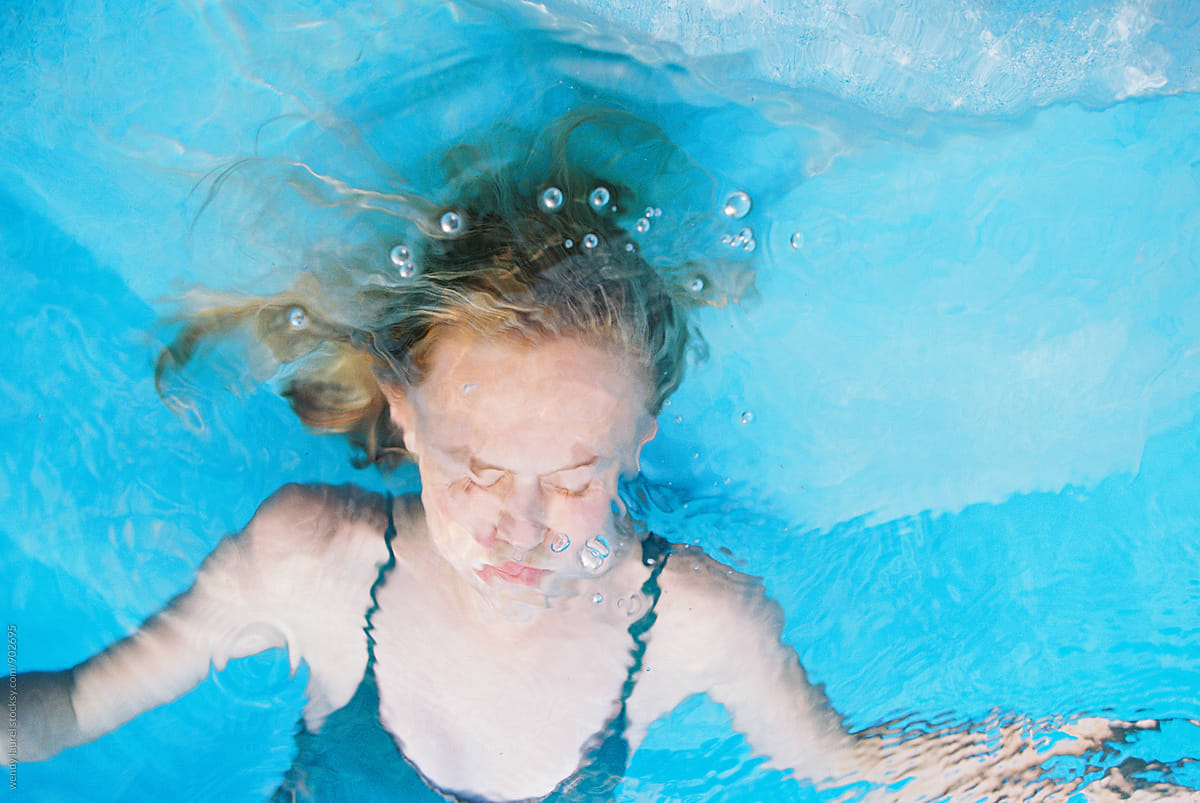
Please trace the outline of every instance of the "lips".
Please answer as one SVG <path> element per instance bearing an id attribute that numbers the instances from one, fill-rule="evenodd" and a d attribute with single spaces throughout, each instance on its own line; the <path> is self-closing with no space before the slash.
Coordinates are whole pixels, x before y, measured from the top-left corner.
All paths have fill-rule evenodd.
<path id="1" fill-rule="evenodd" d="M 491 583 L 497 580 L 516 585 L 529 586 L 536 586 L 544 576 L 551 573 L 550 570 L 533 568 L 514 561 L 505 561 L 498 566 L 486 564 L 477 570 L 477 574 L 486 582 Z"/>

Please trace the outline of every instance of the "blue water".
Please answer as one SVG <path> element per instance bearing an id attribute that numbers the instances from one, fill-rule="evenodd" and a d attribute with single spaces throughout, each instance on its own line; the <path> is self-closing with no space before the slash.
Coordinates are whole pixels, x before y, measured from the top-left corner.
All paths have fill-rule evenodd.
<path id="1" fill-rule="evenodd" d="M 0 611 L 18 629 L 20 669 L 69 666 L 122 636 L 188 585 L 200 560 L 284 481 L 386 483 L 349 466 L 341 443 L 304 433 L 278 397 L 252 387 L 206 398 L 200 431 L 174 416 L 156 396 L 151 377 L 167 297 L 197 283 L 221 288 L 271 285 L 305 238 L 339 231 L 336 217 L 245 220 L 253 195 L 196 221 L 201 177 L 237 156 L 300 154 L 317 169 L 366 187 L 393 180 L 433 193 L 437 177 L 424 158 L 495 122 L 536 129 L 578 103 L 617 105 L 659 125 L 695 162 L 705 179 L 662 198 L 646 247 L 755 267 L 757 295 L 696 317 L 709 350 L 664 412 L 644 468 L 652 523 L 671 538 L 694 540 L 762 578 L 789 615 L 785 636 L 852 726 L 950 712 L 958 723 L 1001 713 L 1175 718 L 1162 733 L 1140 737 L 1118 756 L 1200 757 L 1200 656 L 1200 99 L 1198 12 L 1185 3 L 616 2 L 257 4 L 254 13 L 227 3 L 48 3 L 0 10 L 0 258 L 10 314 L 0 361 L 1 553 L 7 562 Z M 20 767 L 18 796 L 32 800 L 262 800 L 289 765 L 304 683 L 278 655 L 238 662 L 190 695 L 49 763 Z M 811 794 L 754 759 L 718 708 L 695 698 L 654 729 L 632 763 L 621 800 L 806 800 Z M 720 213 L 726 194 L 741 189 L 754 199 L 749 216 L 734 222 Z M 752 254 L 720 243 L 746 226 L 754 233 Z"/>

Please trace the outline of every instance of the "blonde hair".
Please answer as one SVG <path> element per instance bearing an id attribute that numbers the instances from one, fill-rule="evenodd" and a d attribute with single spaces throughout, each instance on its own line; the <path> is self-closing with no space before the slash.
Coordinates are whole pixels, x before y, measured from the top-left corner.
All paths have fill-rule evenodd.
<path id="1" fill-rule="evenodd" d="M 632 192 L 574 167 L 563 148 L 551 147 L 539 166 L 532 157 L 488 171 L 462 169 L 481 159 L 460 148 L 453 155 L 458 167 L 447 184 L 456 195 L 419 228 L 426 233 L 422 243 L 397 254 L 394 281 L 364 284 L 355 280 L 356 258 L 335 260 L 303 275 L 289 291 L 266 297 L 228 296 L 178 319 L 183 328 L 158 358 L 156 380 L 161 396 L 174 403 L 166 385 L 215 336 L 240 330 L 265 347 L 286 372 L 280 391 L 300 419 L 312 429 L 343 434 L 360 452 L 357 463 L 388 469 L 407 458 L 382 389 L 382 384 L 416 385 L 424 378 L 439 329 L 461 326 L 488 337 L 512 337 L 533 342 L 572 336 L 629 355 L 646 381 L 648 411 L 654 415 L 682 380 L 688 339 L 687 309 L 699 303 L 723 303 L 726 293 L 705 285 L 705 273 L 690 261 L 665 269 L 645 260 L 613 209 L 630 205 Z M 742 271 L 732 286 L 742 295 L 749 288 L 748 274 Z M 395 239 L 376 246 L 376 254 L 388 254 Z M 584 118 L 576 117 L 566 129 L 569 134 Z M 565 141 L 560 130 L 551 145 Z"/>

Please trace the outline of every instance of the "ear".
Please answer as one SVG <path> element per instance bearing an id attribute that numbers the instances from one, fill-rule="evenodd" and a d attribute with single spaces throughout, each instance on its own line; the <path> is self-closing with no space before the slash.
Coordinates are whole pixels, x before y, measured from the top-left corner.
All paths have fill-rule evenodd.
<path id="1" fill-rule="evenodd" d="M 419 440 L 417 436 L 417 412 L 408 389 L 399 384 L 381 384 L 381 389 L 389 405 L 389 414 L 392 421 L 401 431 L 405 447 L 414 456 L 419 454 Z"/>
<path id="2" fill-rule="evenodd" d="M 634 465 L 636 469 L 640 471 L 640 465 L 641 453 L 644 446 L 655 437 L 658 431 L 658 423 L 657 418 L 651 416 L 647 416 L 648 421 L 643 429 L 636 447 L 634 455 Z"/>

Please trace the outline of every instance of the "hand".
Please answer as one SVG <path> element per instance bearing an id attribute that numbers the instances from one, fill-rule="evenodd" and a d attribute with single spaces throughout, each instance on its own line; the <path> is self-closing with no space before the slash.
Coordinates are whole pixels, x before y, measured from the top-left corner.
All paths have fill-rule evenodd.
<path id="1" fill-rule="evenodd" d="M 1111 744 L 1123 742 L 1131 733 L 1159 728 L 1157 720 L 1126 721 L 1089 717 L 1057 729 L 1061 737 L 1053 740 L 1053 730 L 1025 719 L 1011 719 L 967 727 L 951 725 L 929 730 L 909 724 L 901 727 L 885 726 L 857 734 L 860 765 L 864 771 L 849 780 L 866 780 L 891 787 L 867 796 L 872 800 L 894 800 L 1009 801 L 1014 799 L 1043 802 L 1066 801 L 1081 790 L 1083 778 L 1066 780 L 1048 776 L 1044 762 L 1058 756 L 1082 756 L 1108 749 Z M 1180 799 L 1159 797 L 1142 799 Z"/>
<path id="2" fill-rule="evenodd" d="M 71 699 L 72 674 L 70 670 L 55 672 L 31 672 L 18 674 L 16 680 L 16 762 L 21 763 L 44 760 L 67 748 L 84 742 L 80 733 Z M 14 756 L 7 749 L 2 752 L 5 765 L 12 762 Z"/>
<path id="3" fill-rule="evenodd" d="M 1152 781 L 1137 777 L 1136 773 L 1148 772 L 1170 775 L 1173 767 L 1160 762 L 1147 762 L 1141 759 L 1131 757 L 1122 762 L 1119 766 L 1112 768 L 1098 781 L 1088 786 L 1084 791 L 1087 800 L 1096 803 L 1148 803 L 1165 800 L 1200 802 L 1200 790 L 1186 788 L 1167 781 Z M 1185 759 L 1175 764 L 1189 763 Z"/>

